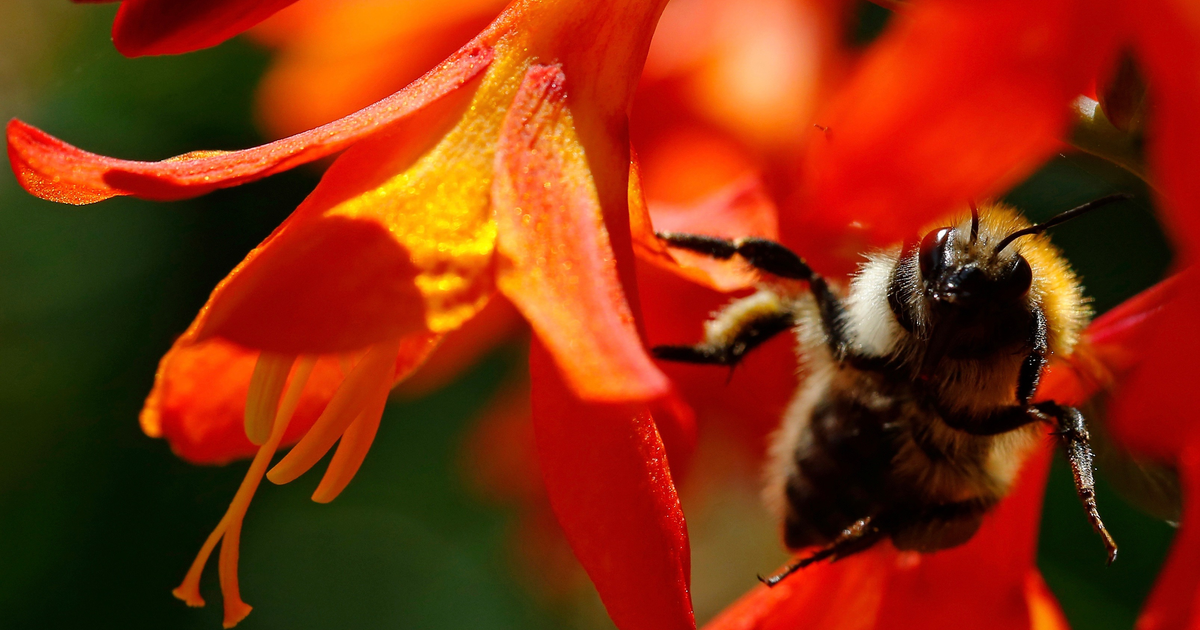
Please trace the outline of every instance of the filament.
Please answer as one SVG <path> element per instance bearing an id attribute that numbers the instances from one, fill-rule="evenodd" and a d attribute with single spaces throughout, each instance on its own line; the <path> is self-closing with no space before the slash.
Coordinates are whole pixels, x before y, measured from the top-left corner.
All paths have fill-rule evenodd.
<path id="1" fill-rule="evenodd" d="M 378 429 L 387 399 L 387 391 L 385 388 L 359 415 L 342 436 L 332 459 L 318 487 L 312 496 L 313 500 L 320 503 L 328 503 L 338 496 L 354 477 L 368 452 Z"/>
<path id="2" fill-rule="evenodd" d="M 218 542 L 225 538 L 219 563 L 222 593 L 226 603 L 224 625 L 228 628 L 234 625 L 249 613 L 250 607 L 241 601 L 236 576 L 236 567 L 241 524 L 253 496 L 290 423 L 316 361 L 316 357 L 304 357 L 297 362 L 295 371 L 283 394 L 269 437 L 256 454 L 226 513 L 205 541 L 180 586 L 173 590 L 173 594 L 190 606 L 197 607 L 205 603 L 199 592 L 200 577 L 207 561 Z"/>
<path id="3" fill-rule="evenodd" d="M 293 449 L 266 474 L 267 478 L 274 483 L 281 484 L 290 482 L 308 470 L 319 461 L 366 408 L 383 392 L 384 396 L 391 387 L 400 342 L 394 340 L 373 346 L 358 362 L 334 395 L 314 425 Z"/>
<path id="4" fill-rule="evenodd" d="M 252 375 L 246 401 L 244 417 L 246 435 L 250 442 L 257 446 L 261 446 L 268 440 L 276 414 L 279 401 L 289 373 L 296 359 L 296 355 L 284 355 L 266 352 L 261 352 Z"/>

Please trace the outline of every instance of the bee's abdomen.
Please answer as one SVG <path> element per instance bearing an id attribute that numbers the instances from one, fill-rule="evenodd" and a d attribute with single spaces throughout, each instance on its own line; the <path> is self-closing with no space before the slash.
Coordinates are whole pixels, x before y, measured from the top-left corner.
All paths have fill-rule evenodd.
<path id="1" fill-rule="evenodd" d="M 795 467 L 785 486 L 787 508 L 784 526 L 785 544 L 792 549 L 828 543 L 858 519 L 877 515 L 887 502 L 886 494 L 892 463 L 897 451 L 896 430 L 881 419 L 886 413 L 871 408 L 851 397 L 830 392 L 814 406 L 808 423 L 794 453 Z"/>

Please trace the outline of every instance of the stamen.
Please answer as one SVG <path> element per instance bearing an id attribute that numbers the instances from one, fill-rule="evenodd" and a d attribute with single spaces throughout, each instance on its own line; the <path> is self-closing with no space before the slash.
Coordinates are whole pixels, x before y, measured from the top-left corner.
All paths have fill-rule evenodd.
<path id="1" fill-rule="evenodd" d="M 246 436 L 252 444 L 260 446 L 266 442 L 271 432 L 271 426 L 275 418 L 279 401 L 296 356 L 261 352 L 250 381 L 244 416 Z"/>
<path id="2" fill-rule="evenodd" d="M 264 474 L 282 439 L 299 403 L 301 395 L 315 365 L 316 357 L 305 357 L 297 362 L 295 371 L 279 405 L 269 438 L 260 448 L 252 462 L 248 471 L 224 516 L 205 541 L 180 586 L 171 592 L 190 606 L 199 607 L 205 603 L 199 592 L 200 577 L 206 562 L 219 541 L 229 532 L 232 537 L 230 555 L 224 564 L 226 568 L 221 570 L 222 575 L 236 573 L 237 549 L 241 523 L 251 500 Z M 241 602 L 235 578 L 232 582 L 222 579 L 222 591 L 227 601 L 231 599 Z M 228 605 L 226 611 L 226 623 L 230 620 Z M 233 597 L 226 588 L 226 583 L 232 588 Z M 222 556 L 226 557 L 226 550 L 222 548 Z"/>
<path id="3" fill-rule="evenodd" d="M 218 572 L 224 607 L 223 628 L 233 628 L 251 612 L 252 607 L 244 602 L 240 596 L 237 571 L 240 542 L 240 535 L 243 519 L 239 518 L 230 523 L 222 541 L 222 546 L 218 561 Z"/>
<path id="4" fill-rule="evenodd" d="M 293 449 L 266 474 L 267 478 L 275 484 L 283 484 L 294 480 L 318 462 L 367 407 L 374 401 L 381 390 L 390 389 L 392 383 L 399 346 L 399 341 L 390 341 L 373 346 L 360 360 L 334 395 L 314 425 Z"/>
<path id="5" fill-rule="evenodd" d="M 336 498 L 355 476 L 369 450 L 378 429 L 386 403 L 388 391 L 385 387 L 343 434 L 332 459 L 318 487 L 312 496 L 313 500 L 319 503 L 327 503 Z"/>

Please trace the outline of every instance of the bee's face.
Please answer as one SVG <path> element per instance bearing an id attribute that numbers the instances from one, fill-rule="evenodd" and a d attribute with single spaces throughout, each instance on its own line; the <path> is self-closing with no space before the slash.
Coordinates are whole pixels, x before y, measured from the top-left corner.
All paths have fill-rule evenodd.
<path id="1" fill-rule="evenodd" d="M 919 274 L 918 293 L 923 297 L 927 339 L 929 343 L 926 369 L 934 369 L 942 356 L 965 358 L 985 356 L 1000 349 L 1025 343 L 1030 335 L 1030 313 L 1028 298 L 1033 279 L 1033 272 L 1027 260 L 1012 248 L 996 252 L 996 243 L 1006 235 L 961 226 L 936 228 L 923 237 L 916 252 Z"/>
<path id="2" fill-rule="evenodd" d="M 1032 271 L 1028 262 L 1018 253 L 994 253 L 990 239 L 971 238 L 961 230 L 943 226 L 930 232 L 921 241 L 918 252 L 918 263 L 925 296 L 931 313 L 967 313 L 1005 306 L 1021 300 L 1028 292 L 1032 283 Z"/>

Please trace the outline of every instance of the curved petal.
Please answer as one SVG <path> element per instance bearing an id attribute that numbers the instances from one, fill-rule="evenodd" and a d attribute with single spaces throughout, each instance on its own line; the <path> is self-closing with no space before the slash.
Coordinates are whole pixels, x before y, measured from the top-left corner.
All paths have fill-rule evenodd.
<path id="1" fill-rule="evenodd" d="M 690 630 L 694 628 L 689 587 L 690 563 L 687 532 L 662 441 L 646 404 L 594 404 L 582 400 L 562 377 L 549 351 L 536 340 L 531 349 L 532 408 L 538 456 L 551 505 L 576 555 L 589 574 L 615 624 L 623 630 Z"/>
<path id="2" fill-rule="evenodd" d="M 755 236 L 774 240 L 778 238 L 777 208 L 757 177 L 743 179 L 694 204 L 686 205 L 657 204 L 647 207 L 636 172 L 636 159 L 630 177 L 630 211 L 634 250 L 639 258 L 718 291 L 728 292 L 751 287 L 758 281 L 758 275 L 739 261 L 723 261 L 681 250 L 669 250 L 655 235 L 656 231 L 695 233 L 728 238 Z"/>
<path id="3" fill-rule="evenodd" d="M 1090 324 L 1070 357 L 1052 364 L 1040 383 L 1037 395 L 1038 400 L 1055 400 L 1068 404 L 1079 405 L 1102 389 L 1114 387 L 1119 378 L 1135 368 L 1141 359 L 1147 356 L 1143 351 L 1144 345 L 1158 326 L 1164 310 L 1169 307 L 1170 300 L 1177 292 L 1181 276 L 1172 276 L 1131 298 L 1099 317 Z"/>
<path id="4" fill-rule="evenodd" d="M 817 121 L 828 129 L 827 133 L 812 131 L 801 173 L 802 206 L 784 232 L 805 230 L 826 235 L 845 234 L 845 224 L 855 220 L 857 239 L 868 245 L 888 245 L 909 236 L 919 226 L 974 199 L 994 195 L 1024 178 L 1055 151 L 1069 124 L 1068 102 L 1085 88 L 1112 53 L 1114 24 L 1105 18 L 1114 8 L 1081 1 L 958 2 L 954 0 L 937 0 L 909 5 L 867 54 L 855 75 Z"/>
<path id="5" fill-rule="evenodd" d="M 221 464 L 255 455 L 259 448 L 246 437 L 243 419 L 251 376 L 260 353 L 221 339 L 196 342 L 193 332 L 184 334 L 160 361 L 153 388 L 141 412 L 140 422 L 144 432 L 151 437 L 165 437 L 175 454 L 190 462 L 200 464 Z M 293 444 L 307 433 L 344 380 L 344 357 L 330 356 L 318 360 L 302 394 L 294 416 L 282 441 L 283 446 Z M 401 344 L 395 367 L 395 378 L 403 379 L 419 366 L 436 343 L 436 338 L 415 337 Z"/>
<path id="6" fill-rule="evenodd" d="M 816 564 L 770 588 L 759 586 L 705 626 L 705 630 L 875 630 L 917 627 L 932 630 L 956 630 L 963 627 L 963 619 L 971 619 L 971 627 L 983 630 L 1011 630 L 1025 628 L 1040 630 L 1065 630 L 1066 625 L 1052 598 L 1048 595 L 1034 566 L 1041 500 L 1050 457 L 1049 449 L 1043 449 L 1028 460 L 1015 489 L 985 520 L 983 526 L 966 545 L 932 554 L 902 553 L 886 544 L 840 562 Z"/>
<path id="7" fill-rule="evenodd" d="M 393 95 L 342 119 L 297 135 L 254 148 L 237 151 L 199 151 L 156 162 L 141 162 L 115 159 L 83 151 L 16 119 L 7 125 L 8 151 L 13 170 L 23 187 L 34 195 L 48 200 L 79 205 L 93 203 L 116 196 L 130 195 L 152 200 L 173 200 L 198 196 L 219 188 L 234 186 L 268 176 L 335 153 L 362 139 L 382 131 L 460 88 L 476 77 L 490 64 L 494 52 L 490 47 L 473 42 L 418 80 Z"/>
<path id="8" fill-rule="evenodd" d="M 649 400 L 663 396 L 669 387 L 665 377 L 650 360 L 636 326 L 628 298 L 618 274 L 616 256 L 587 156 L 579 141 L 571 111 L 567 108 L 566 79 L 559 66 L 531 66 L 504 123 L 496 156 L 496 179 L 491 193 L 497 225 L 498 287 L 518 308 L 550 350 L 568 383 L 580 398 L 600 401 Z"/>
<path id="9" fill-rule="evenodd" d="M 260 352 L 218 339 L 193 344 L 186 335 L 178 341 L 160 362 L 154 386 L 141 413 L 140 420 L 144 432 L 149 436 L 165 438 L 178 456 L 190 462 L 200 464 L 221 464 L 255 455 L 259 448 L 246 437 L 243 420 L 249 382 Z M 285 444 L 295 443 L 311 426 L 344 379 L 336 357 L 317 362 L 284 439 Z"/>
<path id="10" fill-rule="evenodd" d="M 1173 542 L 1170 554 L 1156 581 L 1155 588 L 1149 596 L 1136 626 L 1136 630 L 1193 630 L 1200 625 L 1200 572 L 1197 568 L 1197 559 L 1200 555 L 1200 449 L 1192 443 L 1179 459 L 1180 471 L 1184 481 L 1185 497 L 1184 501 L 1185 511 L 1178 531 Z"/>
<path id="11" fill-rule="evenodd" d="M 253 26 L 296 0 L 124 0 L 114 22 L 113 39 L 117 50 L 127 57 L 147 55 L 177 54 L 214 46 Z"/>

